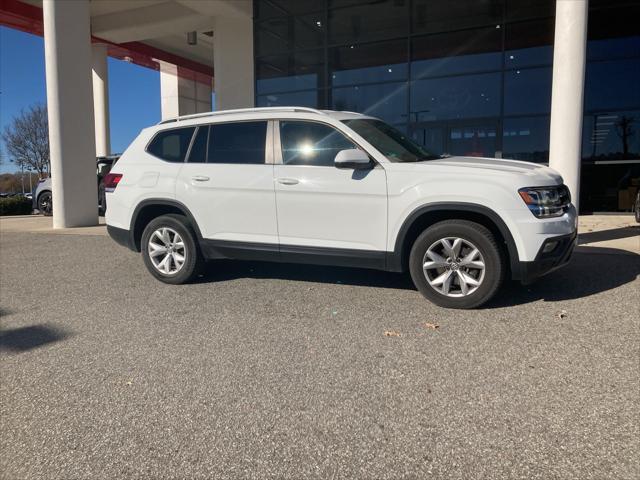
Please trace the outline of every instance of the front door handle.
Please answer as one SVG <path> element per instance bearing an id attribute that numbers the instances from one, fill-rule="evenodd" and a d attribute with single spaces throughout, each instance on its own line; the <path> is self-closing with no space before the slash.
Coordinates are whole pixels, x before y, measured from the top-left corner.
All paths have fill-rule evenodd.
<path id="1" fill-rule="evenodd" d="M 278 178 L 277 180 L 280 184 L 287 185 L 295 185 L 299 183 L 299 180 L 292 178 Z"/>
<path id="2" fill-rule="evenodd" d="M 192 180 L 196 182 L 202 182 L 209 181 L 211 177 L 198 175 L 192 177 Z"/>

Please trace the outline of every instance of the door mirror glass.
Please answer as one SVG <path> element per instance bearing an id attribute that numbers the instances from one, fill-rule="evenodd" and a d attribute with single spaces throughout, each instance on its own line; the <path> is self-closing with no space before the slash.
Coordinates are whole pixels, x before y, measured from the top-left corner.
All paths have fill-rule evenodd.
<path id="1" fill-rule="evenodd" d="M 349 169 L 370 169 L 373 165 L 368 155 L 363 151 L 359 149 L 347 149 L 339 151 L 334 161 L 336 168 Z"/>

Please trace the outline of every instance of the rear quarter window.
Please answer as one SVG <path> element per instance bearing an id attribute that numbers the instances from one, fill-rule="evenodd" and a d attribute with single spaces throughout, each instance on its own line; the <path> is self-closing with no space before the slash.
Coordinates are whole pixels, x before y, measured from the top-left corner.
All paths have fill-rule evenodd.
<path id="1" fill-rule="evenodd" d="M 157 133 L 147 147 L 146 151 L 151 154 L 163 160 L 171 162 L 184 162 L 195 128 L 195 127 L 180 128 L 162 131 Z"/>

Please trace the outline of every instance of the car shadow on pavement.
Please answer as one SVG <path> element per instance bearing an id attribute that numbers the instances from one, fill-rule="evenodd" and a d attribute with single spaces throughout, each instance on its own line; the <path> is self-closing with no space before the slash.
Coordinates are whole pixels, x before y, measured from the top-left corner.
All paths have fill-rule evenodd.
<path id="1" fill-rule="evenodd" d="M 34 326 L 22 327 L 0 331 L 0 351 L 23 352 L 45 345 L 60 341 L 70 337 L 68 333 L 58 328 L 46 325 L 36 325 Z"/>
<path id="2" fill-rule="evenodd" d="M 613 289 L 633 281 L 640 275 L 640 256 L 611 248 L 581 247 L 581 251 L 576 251 L 568 265 L 539 279 L 531 285 L 523 286 L 519 282 L 507 281 L 496 297 L 483 308 L 499 308 L 533 302 L 538 300 L 553 301 L 561 301 L 585 297 Z M 321 283 L 339 284 L 410 290 L 416 290 L 408 273 L 404 274 L 365 269 L 263 262 L 248 262 L 220 260 L 208 264 L 202 277 L 198 279 L 197 283 L 214 283 L 243 278 L 274 279 Z"/>
<path id="3" fill-rule="evenodd" d="M 580 245 L 585 244 L 618 239 L 640 236 L 640 226 L 626 226 L 607 230 L 595 231 L 583 233 L 579 233 L 578 242 Z"/>
<path id="4" fill-rule="evenodd" d="M 640 274 L 640 256 L 610 248 L 588 247 L 581 247 L 580 251 L 576 251 L 568 265 L 541 278 L 532 284 L 524 286 L 516 282 L 507 282 L 501 292 L 483 308 L 498 308 L 528 303 L 540 300 L 551 302 L 582 298 L 611 290 L 636 280 Z"/>

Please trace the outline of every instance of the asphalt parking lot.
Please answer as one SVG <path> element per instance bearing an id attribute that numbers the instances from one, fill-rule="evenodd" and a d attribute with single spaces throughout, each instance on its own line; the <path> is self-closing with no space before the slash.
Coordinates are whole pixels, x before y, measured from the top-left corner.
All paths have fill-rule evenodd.
<path id="1" fill-rule="evenodd" d="M 0 477 L 5 479 L 226 478 L 354 479 L 415 478 L 637 479 L 640 475 L 640 257 L 596 248 L 580 250 L 568 267 L 529 287 L 509 285 L 489 307 L 474 311 L 448 311 L 427 303 L 412 287 L 408 276 L 367 270 L 234 262 L 214 262 L 196 285 L 164 286 L 147 275 L 140 258 L 103 236 L 3 233 L 0 237 Z"/>

